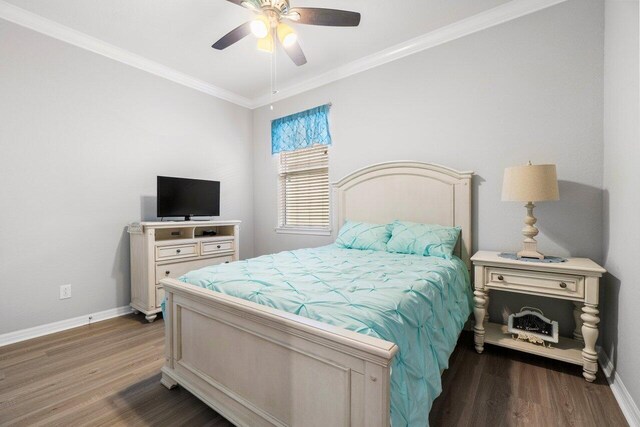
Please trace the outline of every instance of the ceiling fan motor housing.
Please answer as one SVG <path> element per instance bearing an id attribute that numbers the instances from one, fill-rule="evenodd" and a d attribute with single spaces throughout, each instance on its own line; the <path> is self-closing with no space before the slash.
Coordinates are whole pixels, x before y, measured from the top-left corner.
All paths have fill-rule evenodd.
<path id="1" fill-rule="evenodd" d="M 290 8 L 288 0 L 259 0 L 261 9 L 271 9 L 276 11 L 280 14 L 287 14 Z"/>

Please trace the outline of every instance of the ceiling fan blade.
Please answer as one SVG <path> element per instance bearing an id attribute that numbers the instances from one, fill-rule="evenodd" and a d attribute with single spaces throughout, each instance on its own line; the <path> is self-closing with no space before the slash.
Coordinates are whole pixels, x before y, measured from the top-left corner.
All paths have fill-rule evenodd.
<path id="1" fill-rule="evenodd" d="M 328 26 L 354 27 L 359 25 L 361 18 L 361 14 L 356 12 L 332 9 L 318 8 L 310 8 L 301 7 L 297 8 L 293 8 L 284 17 L 298 23 L 302 24 Z"/>
<path id="2" fill-rule="evenodd" d="M 298 41 L 297 41 L 289 46 L 285 46 L 281 43 L 286 53 L 297 66 L 301 66 L 307 63 L 307 60 L 304 54 Z"/>
<path id="3" fill-rule="evenodd" d="M 211 46 L 218 50 L 222 50 L 237 42 L 251 33 L 251 22 L 246 22 L 228 33 Z"/>

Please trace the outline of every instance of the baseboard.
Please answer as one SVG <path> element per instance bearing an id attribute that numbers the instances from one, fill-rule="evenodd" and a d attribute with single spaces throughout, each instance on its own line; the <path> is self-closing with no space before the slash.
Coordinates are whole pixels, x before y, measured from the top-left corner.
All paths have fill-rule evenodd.
<path id="1" fill-rule="evenodd" d="M 26 340 L 38 337 L 97 322 L 128 314 L 132 312 L 131 306 L 123 306 L 99 312 L 47 324 L 8 333 L 0 335 L 0 347 Z"/>
<path id="2" fill-rule="evenodd" d="M 612 363 L 605 352 L 600 348 L 598 352 L 598 356 L 600 364 L 612 391 L 627 421 L 631 427 L 640 427 L 640 410 L 632 398 Z"/>

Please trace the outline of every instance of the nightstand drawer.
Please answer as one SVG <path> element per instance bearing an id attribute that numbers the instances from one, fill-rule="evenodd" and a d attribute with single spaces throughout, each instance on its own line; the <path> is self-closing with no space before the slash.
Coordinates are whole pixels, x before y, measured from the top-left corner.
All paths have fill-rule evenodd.
<path id="1" fill-rule="evenodd" d="M 530 293 L 554 295 L 555 296 L 565 296 L 574 299 L 582 299 L 584 296 L 584 277 L 571 275 L 540 272 L 528 270 L 507 269 L 503 268 L 487 267 L 485 273 L 486 286 L 493 289 L 505 289 Z"/>

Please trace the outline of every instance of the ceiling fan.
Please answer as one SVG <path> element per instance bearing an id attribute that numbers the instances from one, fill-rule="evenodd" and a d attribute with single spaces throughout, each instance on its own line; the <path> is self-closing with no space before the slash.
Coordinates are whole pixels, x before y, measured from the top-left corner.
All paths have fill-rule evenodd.
<path id="1" fill-rule="evenodd" d="M 289 0 L 226 0 L 230 2 L 253 11 L 258 15 L 256 19 L 245 23 L 232 30 L 211 46 L 218 50 L 223 50 L 252 33 L 258 38 L 258 49 L 273 53 L 276 41 L 280 42 L 287 54 L 297 66 L 304 65 L 307 61 L 298 41 L 298 36 L 292 28 L 283 22 L 325 26 L 354 27 L 359 25 L 361 17 L 360 13 L 348 11 L 322 8 L 290 7 Z"/>

